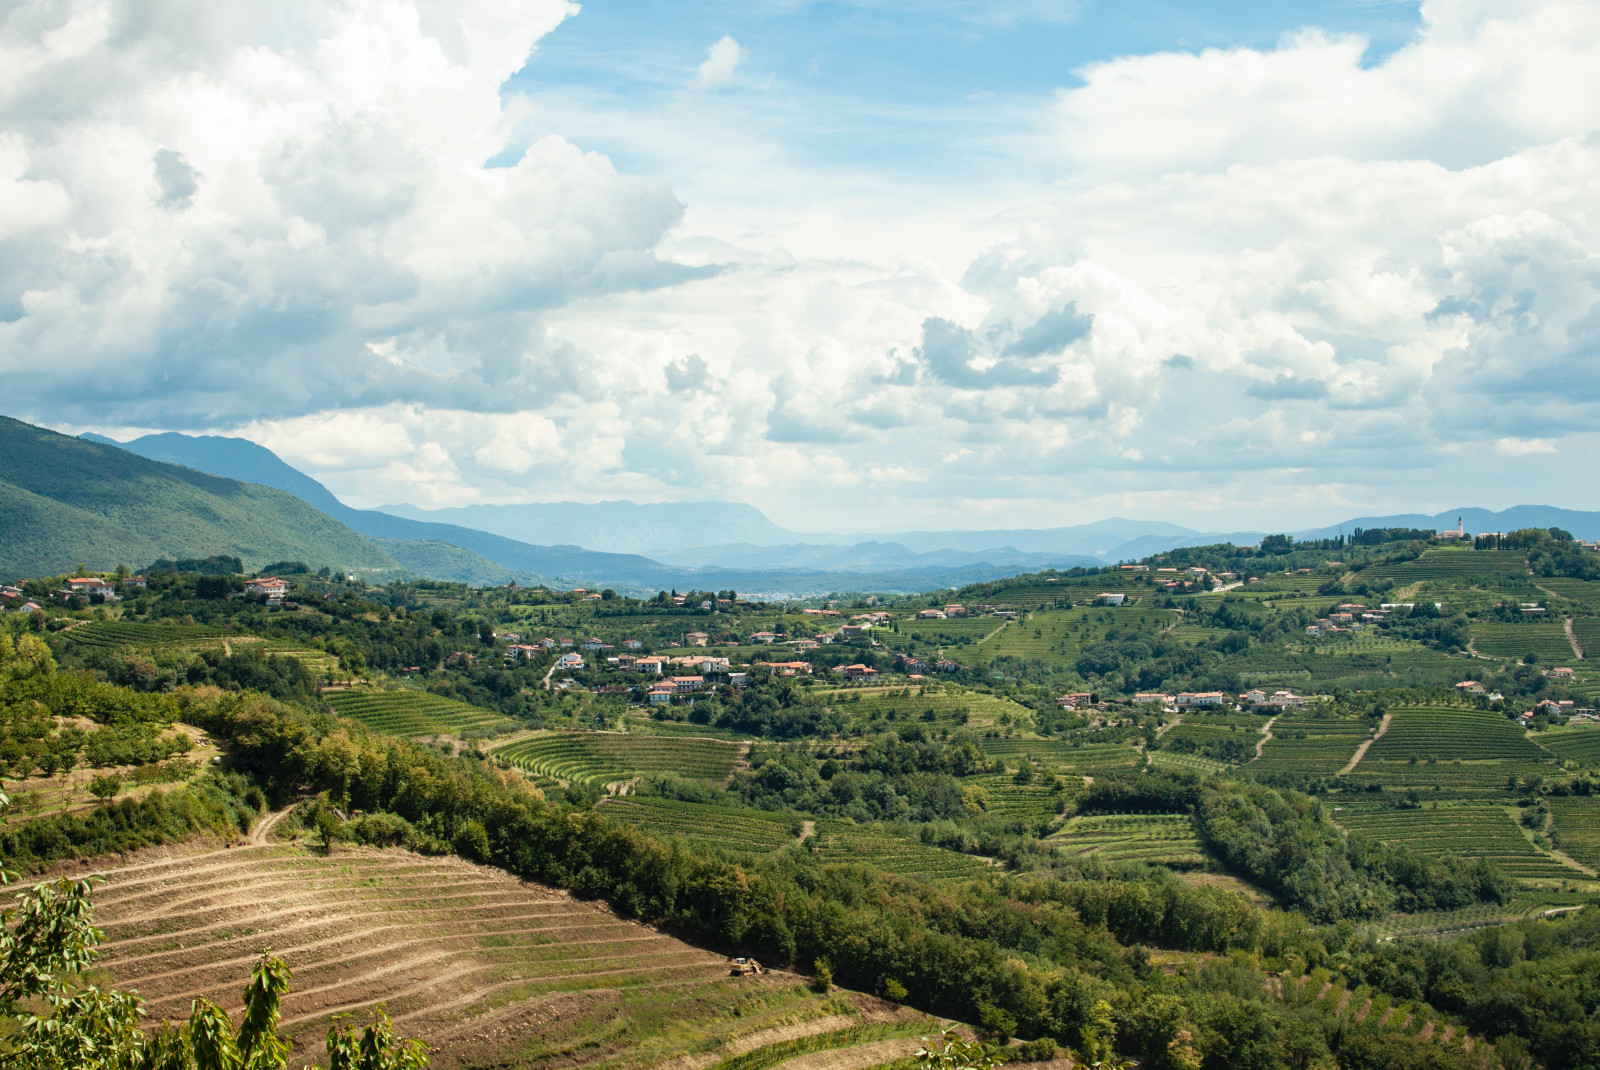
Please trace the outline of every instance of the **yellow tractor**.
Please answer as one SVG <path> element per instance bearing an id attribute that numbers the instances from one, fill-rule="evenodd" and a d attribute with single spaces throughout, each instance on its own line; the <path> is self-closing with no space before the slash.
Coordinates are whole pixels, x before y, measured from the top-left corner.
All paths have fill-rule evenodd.
<path id="1" fill-rule="evenodd" d="M 730 976 L 738 976 L 757 975 L 763 972 L 762 967 L 754 958 L 737 957 L 728 959 Z"/>

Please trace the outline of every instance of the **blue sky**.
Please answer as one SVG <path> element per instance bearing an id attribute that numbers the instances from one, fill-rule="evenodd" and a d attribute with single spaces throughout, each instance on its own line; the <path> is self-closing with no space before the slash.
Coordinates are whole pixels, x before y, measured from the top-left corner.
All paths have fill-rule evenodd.
<path id="1" fill-rule="evenodd" d="M 1216 530 L 1308 527 L 1351 515 L 1544 502 L 1580 508 L 1600 497 L 1593 457 L 1600 403 L 1600 9 L 1590 0 L 1425 0 L 1419 3 L 776 2 L 314 1 L 285 10 L 221 1 L 177 18 L 131 0 L 65 0 L 0 22 L 0 361 L 10 414 L 68 430 L 234 433 L 265 443 L 357 505 L 620 499 L 745 501 L 796 530 L 1044 526 L 1136 515 Z"/>

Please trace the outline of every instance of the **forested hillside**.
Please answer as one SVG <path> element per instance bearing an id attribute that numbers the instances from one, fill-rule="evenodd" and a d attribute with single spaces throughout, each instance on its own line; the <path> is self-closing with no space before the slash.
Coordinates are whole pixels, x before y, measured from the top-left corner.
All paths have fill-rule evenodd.
<path id="1" fill-rule="evenodd" d="M 122 563 L 136 568 L 156 559 L 232 554 L 252 567 L 287 558 L 340 568 L 397 568 L 395 561 L 365 538 L 290 494 L 141 458 L 124 450 L 69 437 L 0 416 L 0 577 L 15 578 L 60 573 L 80 563 L 106 571 Z"/>

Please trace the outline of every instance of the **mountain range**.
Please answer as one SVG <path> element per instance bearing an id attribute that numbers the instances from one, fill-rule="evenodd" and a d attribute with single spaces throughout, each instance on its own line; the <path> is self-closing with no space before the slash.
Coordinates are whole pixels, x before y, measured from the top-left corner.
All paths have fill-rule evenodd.
<path id="1" fill-rule="evenodd" d="M 293 558 L 393 575 L 408 574 L 476 583 L 551 582 L 641 590 L 671 587 L 725 589 L 774 596 L 803 596 L 843 590 L 914 591 L 945 587 L 1041 568 L 1097 565 L 1139 559 L 1173 547 L 1228 541 L 1243 545 L 1260 541 L 1262 531 L 1205 532 L 1172 523 L 1114 518 L 1065 527 L 874 533 L 805 533 L 783 528 L 751 505 L 716 501 L 642 504 L 625 501 L 484 505 L 430 510 L 403 504 L 356 510 L 266 448 L 246 439 L 161 433 L 122 442 L 91 434 L 75 440 L 10 419 L 0 426 L 0 505 L 9 506 L 0 525 L 0 570 L 12 575 L 59 570 L 79 561 L 141 562 L 154 557 L 236 553 L 251 564 Z M 1453 528 L 1459 516 L 1472 531 L 1560 526 L 1583 538 L 1600 538 L 1600 513 L 1522 505 L 1501 511 L 1465 508 L 1432 514 L 1362 517 L 1289 534 L 1316 539 L 1363 527 Z"/>

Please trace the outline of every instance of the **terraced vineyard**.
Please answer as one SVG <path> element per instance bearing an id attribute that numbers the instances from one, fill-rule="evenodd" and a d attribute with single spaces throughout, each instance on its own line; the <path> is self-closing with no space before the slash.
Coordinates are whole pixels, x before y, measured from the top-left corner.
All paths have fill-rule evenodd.
<path id="1" fill-rule="evenodd" d="M 647 797 L 604 799 L 599 810 L 608 817 L 635 825 L 653 832 L 670 834 L 722 849 L 765 854 L 795 842 L 801 833 L 801 821 L 792 815 Z"/>
<path id="2" fill-rule="evenodd" d="M 589 732 L 585 733 L 553 733 L 520 740 L 493 750 L 495 757 L 513 767 L 533 775 L 566 782 L 601 783 L 630 779 L 644 773 L 671 773 L 691 779 L 720 782 L 730 775 L 742 747 L 736 743 L 713 739 Z"/>
<path id="3" fill-rule="evenodd" d="M 1534 742 L 1563 759 L 1576 761 L 1585 765 L 1600 765 L 1600 725 L 1590 725 L 1552 729 L 1533 735 Z"/>
<path id="4" fill-rule="evenodd" d="M 1423 759 L 1432 756 L 1446 762 L 1458 759 L 1464 762 L 1499 761 L 1539 761 L 1547 754 L 1529 740 L 1522 728 L 1497 712 L 1466 707 L 1407 707 L 1392 709 L 1393 719 L 1387 733 L 1373 744 L 1362 764 L 1363 772 L 1367 762 L 1406 762 L 1413 758 Z"/>
<path id="5" fill-rule="evenodd" d="M 818 689 L 813 693 L 828 706 L 835 706 L 855 719 L 922 722 L 933 728 L 990 728 L 1002 725 L 1026 725 L 1032 723 L 1033 715 L 1027 708 L 1005 698 L 981 692 L 937 689 L 924 694 L 916 687 L 904 686 L 878 689 Z"/>
<path id="6" fill-rule="evenodd" d="M 1508 875 L 1520 879 L 1558 880 L 1582 878 L 1582 874 L 1534 848 L 1505 806 L 1464 805 L 1405 810 L 1386 808 L 1347 807 L 1331 816 L 1350 831 L 1424 854 L 1490 858 Z"/>
<path id="7" fill-rule="evenodd" d="M 1075 817 L 1062 830 L 1049 838 L 1049 843 L 1077 854 L 1097 857 L 1110 861 L 1135 861 L 1183 868 L 1204 866 L 1207 858 L 1191 817 L 1187 815 L 1160 814 L 1156 815 L 1117 814 Z"/>
<path id="8" fill-rule="evenodd" d="M 1520 551 L 1498 550 L 1481 551 L 1452 549 L 1427 550 L 1416 560 L 1389 565 L 1376 566 L 1365 571 L 1391 579 L 1400 586 L 1433 580 L 1458 582 L 1480 580 L 1494 580 L 1503 576 L 1526 576 L 1527 556 Z"/>
<path id="9" fill-rule="evenodd" d="M 1574 634 L 1585 653 L 1585 661 L 1600 661 L 1600 616 L 1583 615 L 1574 617 L 1572 621 Z M 1574 665 L 1582 664 L 1574 661 Z"/>
<path id="10" fill-rule="evenodd" d="M 1370 733 L 1367 719 L 1358 717 L 1339 717 L 1301 712 L 1282 715 L 1273 726 L 1273 738 L 1264 744 L 1260 758 L 1248 766 L 1251 772 L 1290 773 L 1316 776 L 1335 773 L 1344 767 Z"/>
<path id="11" fill-rule="evenodd" d="M 1548 800 L 1552 816 L 1552 836 L 1558 848 L 1577 860 L 1593 868 L 1600 869 L 1600 797 L 1569 796 L 1565 797 L 1552 797 Z"/>
<path id="12" fill-rule="evenodd" d="M 509 723 L 507 718 L 500 713 L 424 692 L 408 690 L 378 691 L 353 689 L 324 692 L 323 699 L 341 715 L 356 719 L 380 734 L 408 737 L 462 732 Z"/>
<path id="13" fill-rule="evenodd" d="M 1039 775 L 1030 784 L 1016 784 L 1009 774 L 992 774 L 963 778 L 962 785 L 982 788 L 986 799 L 985 813 L 1031 824 L 1048 823 L 1061 813 L 1067 796 L 1066 792 L 1056 787 L 1055 778 L 1047 775 Z"/>
<path id="14" fill-rule="evenodd" d="M 892 873 L 934 880 L 952 880 L 967 879 L 991 872 L 990 866 L 980 858 L 896 837 L 868 828 L 841 821 L 825 820 L 816 822 L 816 835 L 806 843 L 825 864 L 864 864 Z"/>
<path id="15" fill-rule="evenodd" d="M 205 626 L 125 621 L 97 621 L 73 628 L 67 635 L 74 644 L 90 647 L 114 647 L 123 646 L 152 647 L 221 638 L 223 629 Z"/>
<path id="16" fill-rule="evenodd" d="M 1142 753 L 1126 743 L 1085 744 L 1075 747 L 1072 742 L 1058 739 L 1013 737 L 1005 739 L 987 739 L 982 742 L 982 748 L 986 754 L 1004 759 L 1013 765 L 1022 760 L 1034 760 L 1048 768 L 1089 775 L 1135 768 L 1142 762 Z"/>
<path id="17" fill-rule="evenodd" d="M 1474 621 L 1471 628 L 1474 646 L 1478 652 L 1496 657 L 1517 660 L 1530 653 L 1536 655 L 1542 664 L 1564 664 L 1576 660 L 1565 632 L 1563 620 L 1545 620 L 1522 622 Z"/>
<path id="18" fill-rule="evenodd" d="M 587 1066 L 632 1070 L 694 1053 L 734 1057 L 813 1037 L 818 1048 L 840 1048 L 916 1031 L 912 1016 L 851 995 L 822 1000 L 783 975 L 730 979 L 723 957 L 690 946 L 589 903 L 457 859 L 427 858 L 399 851 L 341 850 L 327 858 L 287 846 L 256 846 L 110 869 L 96 899 L 109 950 L 102 962 L 114 983 L 140 991 L 152 1020 L 187 1017 L 192 998 L 207 994 L 237 1014 L 239 993 L 262 946 L 271 946 L 294 970 L 293 988 L 284 1003 L 284 1031 L 297 1044 L 291 1065 L 317 1058 L 330 1015 L 354 1011 L 359 1022 L 383 1002 L 400 1030 L 438 1048 L 433 1066 L 565 1064 L 578 1055 Z M 877 1061 L 907 1054 L 915 1044 L 888 1052 Z M 839 1034 L 869 1024 L 858 1037 Z"/>

